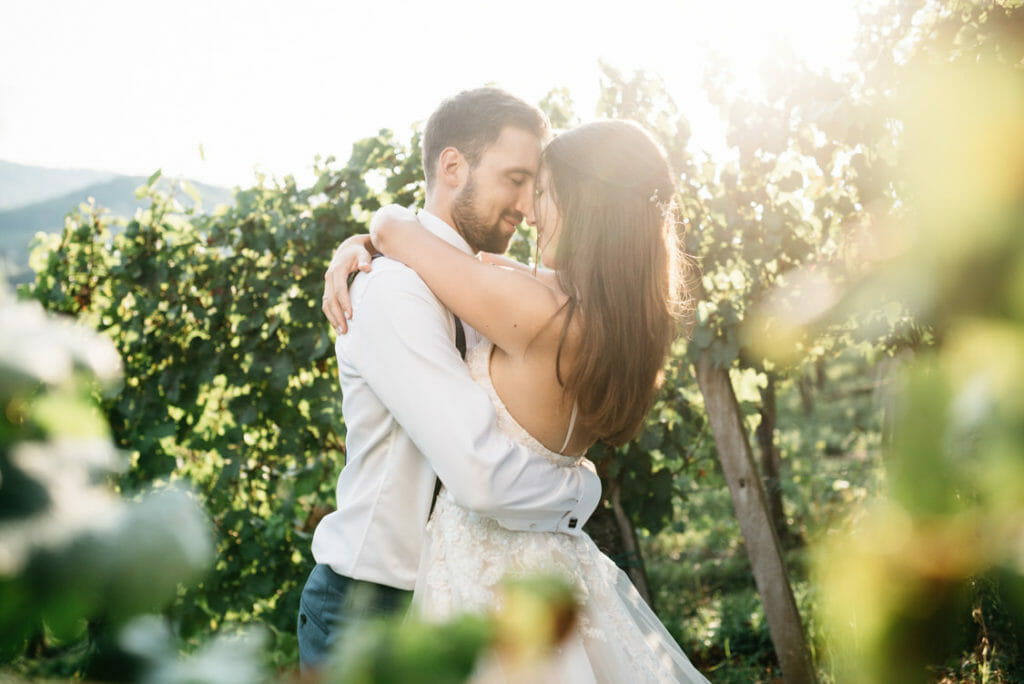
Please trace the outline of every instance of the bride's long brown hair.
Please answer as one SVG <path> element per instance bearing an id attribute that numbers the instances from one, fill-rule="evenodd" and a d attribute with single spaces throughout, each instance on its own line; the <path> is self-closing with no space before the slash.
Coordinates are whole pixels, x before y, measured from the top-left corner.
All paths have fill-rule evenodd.
<path id="1" fill-rule="evenodd" d="M 542 161 L 550 171 L 550 191 L 561 216 L 562 228 L 555 256 L 558 281 L 569 299 L 556 360 L 556 372 L 568 395 L 577 401 L 580 422 L 601 440 L 618 447 L 633 438 L 639 431 L 650 408 L 666 356 L 677 331 L 677 321 L 684 302 L 672 173 L 663 152 L 644 129 L 629 121 L 607 120 L 582 125 L 556 137 L 545 149 Z M 566 372 L 561 359 L 573 319 L 581 327 L 573 362 Z"/>

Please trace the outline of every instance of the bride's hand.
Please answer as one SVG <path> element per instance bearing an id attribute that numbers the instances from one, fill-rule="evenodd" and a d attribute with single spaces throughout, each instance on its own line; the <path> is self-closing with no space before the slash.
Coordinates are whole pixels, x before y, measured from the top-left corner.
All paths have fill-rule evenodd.
<path id="1" fill-rule="evenodd" d="M 347 321 L 353 316 L 348 287 L 349 276 L 358 271 L 368 272 L 371 268 L 372 248 L 369 235 L 361 234 L 349 237 L 337 249 L 325 274 L 325 281 L 322 310 L 331 325 L 338 334 L 345 334 L 347 330 Z"/>
<path id="2" fill-rule="evenodd" d="M 419 226 L 416 214 L 407 208 L 395 204 L 391 204 L 378 209 L 374 214 L 371 220 L 369 230 L 370 237 L 374 247 L 382 253 L 388 254 L 387 247 L 388 241 L 399 231 L 406 228 Z"/>

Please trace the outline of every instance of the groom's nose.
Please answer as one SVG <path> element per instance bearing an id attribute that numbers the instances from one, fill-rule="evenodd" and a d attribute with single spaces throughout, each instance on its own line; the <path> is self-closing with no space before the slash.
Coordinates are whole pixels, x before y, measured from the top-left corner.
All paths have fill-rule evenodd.
<path id="1" fill-rule="evenodd" d="M 526 183 L 520 193 L 515 207 L 523 216 L 528 225 L 535 225 L 534 190 L 534 183 Z"/>

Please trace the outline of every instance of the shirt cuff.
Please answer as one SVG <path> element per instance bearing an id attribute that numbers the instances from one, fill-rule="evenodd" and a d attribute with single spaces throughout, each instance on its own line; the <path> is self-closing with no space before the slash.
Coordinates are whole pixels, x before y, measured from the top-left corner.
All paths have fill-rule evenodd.
<path id="1" fill-rule="evenodd" d="M 542 532 L 559 532 L 574 536 L 582 535 L 583 527 L 596 509 L 601 499 L 601 481 L 592 462 L 584 458 L 577 469 L 581 478 L 581 492 L 572 509 L 565 513 L 559 518 L 552 518 L 545 520 L 531 520 L 500 518 L 495 520 L 504 528 L 515 531 Z"/>
<path id="2" fill-rule="evenodd" d="M 594 464 L 585 457 L 580 464 L 579 471 L 583 480 L 583 487 L 580 498 L 576 506 L 559 521 L 557 531 L 574 536 L 580 535 L 584 526 L 598 506 L 601 498 L 601 483 Z"/>

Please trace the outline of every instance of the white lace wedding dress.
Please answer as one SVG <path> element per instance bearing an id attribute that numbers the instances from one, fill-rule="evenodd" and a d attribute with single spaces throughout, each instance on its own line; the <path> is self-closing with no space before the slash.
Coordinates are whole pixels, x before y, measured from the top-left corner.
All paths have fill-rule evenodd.
<path id="1" fill-rule="evenodd" d="M 500 598 L 495 589 L 504 574 L 531 574 L 540 571 L 557 572 L 573 583 L 582 602 L 582 612 L 574 630 L 546 671 L 545 680 L 576 684 L 590 683 L 627 684 L 646 682 L 706 682 L 634 588 L 627 576 L 584 534 L 577 537 L 558 533 L 514 532 L 457 505 L 442 488 L 430 520 L 413 601 L 414 609 L 422 619 L 439 621 L 467 611 L 484 611 L 496 606 Z M 473 378 L 487 390 L 496 409 L 499 429 L 557 464 L 567 467 L 576 466 L 576 459 L 547 450 L 512 418 L 495 391 L 489 376 L 490 344 L 482 344 L 472 349 L 466 359 Z M 501 680 L 491 672 L 487 681 Z"/>

